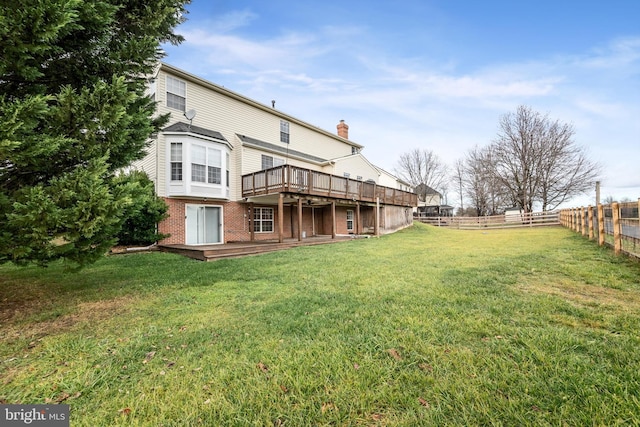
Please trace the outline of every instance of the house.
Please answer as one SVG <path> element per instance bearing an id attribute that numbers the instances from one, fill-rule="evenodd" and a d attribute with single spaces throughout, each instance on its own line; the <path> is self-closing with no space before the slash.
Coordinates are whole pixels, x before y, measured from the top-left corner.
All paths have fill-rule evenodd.
<path id="1" fill-rule="evenodd" d="M 334 134 L 275 109 L 275 104 L 265 105 L 167 64 L 161 63 L 148 88 L 158 105 L 158 113 L 171 115 L 168 124 L 151 139 L 146 157 L 133 166 L 145 171 L 155 183 L 157 193 L 169 206 L 169 217 L 159 224 L 159 232 L 171 235 L 159 243 L 197 245 L 246 241 L 302 238 L 320 235 L 331 236 L 370 233 L 378 234 L 392 232 L 412 224 L 412 208 L 417 205 L 417 197 L 405 183 L 386 177 L 361 154 L 363 146 L 350 140 L 348 136 L 348 125 L 341 119 Z"/>
<path id="2" fill-rule="evenodd" d="M 442 194 L 434 189 L 425 184 L 420 184 L 415 188 L 418 198 L 418 205 L 416 211 L 416 216 L 428 217 L 453 216 L 453 207 L 442 203 L 443 199 Z"/>

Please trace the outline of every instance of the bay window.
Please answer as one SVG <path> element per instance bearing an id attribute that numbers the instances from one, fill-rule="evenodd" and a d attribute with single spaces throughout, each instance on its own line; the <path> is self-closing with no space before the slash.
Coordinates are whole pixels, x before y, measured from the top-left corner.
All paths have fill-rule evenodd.
<path id="1" fill-rule="evenodd" d="M 200 138 L 183 137 L 174 138 L 167 140 L 167 190 L 169 196 L 193 196 L 217 199 L 228 199 L 230 184 L 230 171 L 229 146 L 215 141 L 206 141 Z"/>

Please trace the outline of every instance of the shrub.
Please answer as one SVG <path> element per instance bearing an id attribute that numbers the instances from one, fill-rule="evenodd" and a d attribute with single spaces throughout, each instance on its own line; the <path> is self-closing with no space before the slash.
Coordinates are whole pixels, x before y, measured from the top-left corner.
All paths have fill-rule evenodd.
<path id="1" fill-rule="evenodd" d="M 166 218 L 168 207 L 164 201 L 155 194 L 154 184 L 144 171 L 132 171 L 127 174 L 122 174 L 115 179 L 115 185 L 125 189 L 131 196 L 132 202 L 125 210 L 123 214 L 123 220 L 121 229 L 117 237 L 120 245 L 149 245 L 169 236 L 165 234 L 158 233 L 156 224 Z"/>

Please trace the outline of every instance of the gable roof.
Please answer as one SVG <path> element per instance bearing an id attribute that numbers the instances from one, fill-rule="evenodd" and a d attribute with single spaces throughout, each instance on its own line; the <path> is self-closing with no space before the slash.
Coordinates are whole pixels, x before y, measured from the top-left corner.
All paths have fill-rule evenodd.
<path id="1" fill-rule="evenodd" d="M 416 193 L 421 193 L 425 195 L 437 195 L 442 196 L 442 194 L 436 190 L 427 185 L 422 183 L 417 186 L 416 187 Z"/>

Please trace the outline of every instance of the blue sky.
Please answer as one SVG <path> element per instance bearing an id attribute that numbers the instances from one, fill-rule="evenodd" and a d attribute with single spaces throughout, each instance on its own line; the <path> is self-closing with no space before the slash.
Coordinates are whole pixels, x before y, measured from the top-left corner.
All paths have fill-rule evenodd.
<path id="1" fill-rule="evenodd" d="M 365 146 L 364 155 L 376 165 L 393 172 L 400 155 L 417 147 L 433 150 L 445 163 L 452 164 L 471 147 L 488 145 L 497 134 L 499 117 L 523 104 L 575 127 L 575 141 L 588 149 L 589 157 L 602 163 L 602 196 L 640 198 L 640 0 L 547 0 L 525 1 L 502 0 L 340 1 L 233 0 L 223 1 L 193 0 L 187 22 L 177 29 L 187 40 L 178 47 L 166 46 L 166 62 L 270 106 L 275 99 L 277 109 L 334 133 L 340 119 L 349 124 L 350 139 Z M 572 204 L 592 204 L 593 195 L 575 199 Z M 453 184 L 448 192 L 450 204 L 456 200 Z"/>

